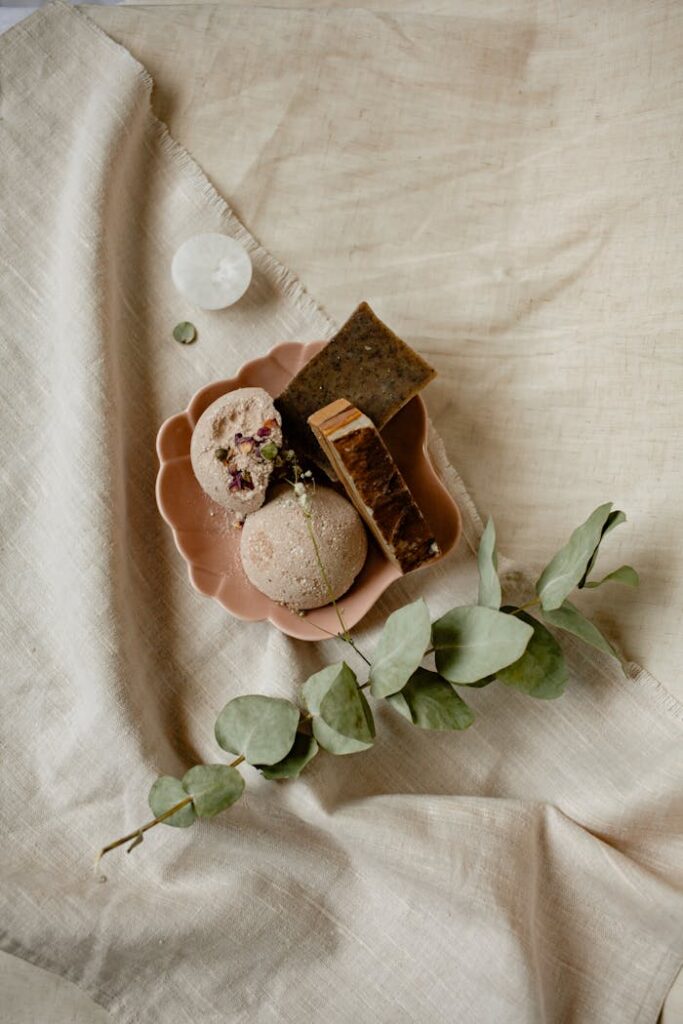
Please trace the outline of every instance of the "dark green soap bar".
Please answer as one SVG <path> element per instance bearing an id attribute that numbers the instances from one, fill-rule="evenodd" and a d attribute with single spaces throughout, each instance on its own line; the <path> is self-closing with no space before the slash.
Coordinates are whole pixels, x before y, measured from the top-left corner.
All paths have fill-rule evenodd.
<path id="1" fill-rule="evenodd" d="M 434 369 L 380 320 L 364 301 L 326 346 L 305 365 L 274 402 L 283 419 L 283 429 L 290 443 L 303 455 L 320 464 L 324 457 L 307 422 L 309 416 L 336 399 L 345 398 L 369 417 L 379 429 L 436 375 Z"/>

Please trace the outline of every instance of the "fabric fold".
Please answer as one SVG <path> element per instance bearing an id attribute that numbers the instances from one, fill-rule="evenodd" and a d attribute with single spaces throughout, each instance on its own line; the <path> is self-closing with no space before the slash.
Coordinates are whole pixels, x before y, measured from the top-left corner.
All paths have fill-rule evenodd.
<path id="1" fill-rule="evenodd" d="M 625 678 L 617 664 L 567 641 L 572 679 L 558 702 L 535 701 L 497 685 L 470 693 L 478 721 L 463 735 L 427 735 L 382 708 L 376 747 L 351 758 L 321 757 L 297 784 L 271 784 L 247 768 L 247 797 L 222 817 L 185 831 L 157 828 L 129 858 L 114 853 L 105 861 L 106 885 L 91 872 L 96 848 L 145 820 L 148 787 L 158 773 L 181 773 L 196 760 L 218 760 L 212 721 L 229 697 L 252 691 L 294 697 L 307 675 L 346 654 L 336 640 L 314 645 L 291 640 L 264 623 L 240 624 L 192 591 L 154 500 L 156 430 L 198 388 L 283 340 L 326 338 L 334 325 L 291 274 L 257 243 L 151 111 L 151 78 L 132 57 L 72 8 L 57 2 L 0 38 L 0 164 L 2 343 L 3 543 L 0 552 L 5 709 L 0 725 L 5 781 L 0 799 L 4 834 L 2 948 L 78 982 L 122 1022 L 300 1022 L 324 1013 L 330 1024 L 475 1021 L 517 1022 L 653 1022 L 683 955 L 681 833 L 682 707 L 637 666 Z M 239 305 L 219 313 L 192 312 L 200 341 L 186 348 L 172 341 L 172 326 L 190 315 L 169 278 L 171 254 L 188 235 L 209 230 L 231 233 L 249 248 L 255 281 Z M 434 433 L 429 453 L 464 512 L 464 542 L 447 560 L 392 587 L 358 630 L 360 646 L 371 648 L 388 611 L 423 595 L 433 615 L 475 598 L 480 518 Z M 506 564 L 508 590 L 529 585 L 519 568 Z"/>

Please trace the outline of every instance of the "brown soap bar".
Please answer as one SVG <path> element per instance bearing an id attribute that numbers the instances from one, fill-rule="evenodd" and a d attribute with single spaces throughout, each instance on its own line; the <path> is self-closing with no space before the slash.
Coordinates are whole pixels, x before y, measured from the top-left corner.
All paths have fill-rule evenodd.
<path id="1" fill-rule="evenodd" d="M 308 422 L 349 496 L 386 554 L 405 574 L 432 560 L 440 554 L 435 538 L 410 492 L 385 444 L 372 421 L 346 399 L 340 399 L 313 414 Z"/>
<path id="2" fill-rule="evenodd" d="M 302 454 L 324 465 L 320 452 L 307 425 L 310 416 L 340 395 L 346 395 L 351 403 L 368 416 L 379 429 L 437 374 L 424 360 L 377 318 L 367 303 L 363 302 L 328 344 L 305 365 L 274 402 L 282 416 L 284 431 L 290 442 Z"/>

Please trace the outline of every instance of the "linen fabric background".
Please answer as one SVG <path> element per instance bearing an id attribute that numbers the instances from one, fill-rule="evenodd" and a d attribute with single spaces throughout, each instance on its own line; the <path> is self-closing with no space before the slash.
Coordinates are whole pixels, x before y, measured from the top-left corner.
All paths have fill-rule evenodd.
<path id="1" fill-rule="evenodd" d="M 567 641 L 573 673 L 568 694 L 556 703 L 533 701 L 497 686 L 470 694 L 479 718 L 465 735 L 428 736 L 380 709 L 378 741 L 370 753 L 346 759 L 320 758 L 296 785 L 272 785 L 247 768 L 248 796 L 225 816 L 187 831 L 158 828 L 130 858 L 113 854 L 102 864 L 109 882 L 99 883 L 90 869 L 95 848 L 145 820 L 145 795 L 154 776 L 218 758 L 211 725 L 223 702 L 241 692 L 294 695 L 305 676 L 345 653 L 334 640 L 317 646 L 289 640 L 265 624 L 242 625 L 193 592 L 154 503 L 154 438 L 161 419 L 185 405 L 193 390 L 281 340 L 328 337 L 334 326 L 289 273 L 254 242 L 193 163 L 150 112 L 151 80 L 138 63 L 76 12 L 56 4 L 0 39 L 2 239 L 3 449 L 2 638 L 6 703 L 1 725 L 3 765 L 3 948 L 78 982 L 121 1021 L 300 1021 L 324 1014 L 329 1021 L 654 1021 L 683 956 L 681 825 L 681 705 L 636 665 L 624 676 L 616 664 Z M 170 341 L 170 329 L 189 312 L 170 285 L 169 262 L 180 240 L 200 230 L 225 230 L 249 245 L 255 265 L 255 283 L 239 306 L 219 314 L 191 313 L 201 340 L 187 349 Z M 435 614 L 474 597 L 480 520 L 435 434 L 430 452 L 465 514 L 465 541 L 446 562 L 394 586 L 359 631 L 359 643 L 371 648 L 385 614 L 421 593 Z M 508 592 L 524 596 L 527 576 L 505 563 Z M 391 324 L 427 352 L 411 327 L 411 316 Z"/>
<path id="2" fill-rule="evenodd" d="M 630 522 L 613 535 L 603 565 L 635 560 L 643 578 L 636 600 L 626 588 L 582 597 L 608 631 L 621 633 L 629 655 L 682 697 L 680 615 L 683 604 L 683 560 L 681 391 L 683 387 L 681 279 L 683 243 L 683 6 L 675 0 L 568 0 L 364 0 L 310 0 L 303 11 L 243 6 L 201 4 L 89 8 L 89 14 L 139 59 L 155 78 L 154 108 L 249 227 L 341 323 L 363 293 L 433 361 L 440 374 L 427 395 L 433 420 L 477 505 L 493 515 L 507 551 L 520 563 L 540 568 L 564 536 L 605 496 L 627 510 Z"/>

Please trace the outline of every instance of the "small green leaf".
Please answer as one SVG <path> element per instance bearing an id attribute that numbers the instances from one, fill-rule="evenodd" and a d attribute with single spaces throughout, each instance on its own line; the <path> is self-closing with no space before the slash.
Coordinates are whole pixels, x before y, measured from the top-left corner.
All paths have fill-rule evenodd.
<path id="1" fill-rule="evenodd" d="M 224 750 L 243 755 L 249 764 L 272 765 L 282 760 L 290 751 L 294 742 L 300 715 L 299 711 L 289 700 L 258 695 L 236 697 L 228 703 L 221 712 L 216 722 L 215 731 L 217 741 Z"/>
<path id="2" fill-rule="evenodd" d="M 400 692 L 389 696 L 387 700 L 400 713 L 418 727 L 433 730 L 460 730 L 468 728 L 474 720 L 474 714 L 449 683 L 436 673 L 419 667 Z"/>
<path id="3" fill-rule="evenodd" d="M 621 660 L 617 652 L 604 637 L 597 627 L 580 612 L 573 604 L 565 600 L 561 608 L 548 611 L 542 611 L 543 619 L 549 624 L 570 633 L 599 650 Z"/>
<path id="4" fill-rule="evenodd" d="M 277 445 L 272 441 L 268 441 L 259 448 L 260 455 L 266 460 L 271 461 L 275 459 L 279 450 Z"/>
<path id="5" fill-rule="evenodd" d="M 501 587 L 497 572 L 497 557 L 495 528 L 493 520 L 489 518 L 480 542 L 478 552 L 479 585 L 478 604 L 496 610 L 500 608 L 501 598 Z"/>
<path id="6" fill-rule="evenodd" d="M 587 579 L 596 561 L 602 541 L 607 534 L 617 526 L 626 521 L 626 516 L 624 512 L 619 510 L 613 510 L 609 515 L 602 529 L 600 537 L 581 579 L 578 584 L 579 589 L 585 588 Z"/>
<path id="7" fill-rule="evenodd" d="M 378 643 L 370 674 L 371 692 L 377 698 L 385 697 L 400 690 L 420 664 L 430 643 L 431 627 L 428 609 L 422 598 L 393 612 L 387 619 Z"/>
<path id="8" fill-rule="evenodd" d="M 149 805 L 155 817 L 159 817 L 175 805 L 179 803 L 189 795 L 184 788 L 180 780 L 170 776 L 161 776 L 155 781 L 150 790 L 148 799 Z M 192 802 L 188 804 L 163 822 L 167 825 L 182 828 L 191 826 L 197 818 Z"/>
<path id="9" fill-rule="evenodd" d="M 355 677 L 350 669 L 343 661 L 328 666 L 312 676 L 303 684 L 302 695 L 307 708 L 314 717 L 312 725 L 313 735 L 321 747 L 333 754 L 349 754 L 367 750 L 372 744 L 372 740 L 365 742 L 345 736 L 329 726 L 320 715 L 322 701 L 340 674 L 349 673 L 355 682 Z M 358 690 L 364 710 L 371 719 L 369 708 L 362 692 Z"/>
<path id="10" fill-rule="evenodd" d="M 197 334 L 196 328 L 192 323 L 185 321 L 177 324 L 173 330 L 173 336 L 176 341 L 182 344 L 190 344 L 196 340 Z"/>
<path id="11" fill-rule="evenodd" d="M 187 794 L 192 796 L 194 809 L 199 817 L 211 818 L 232 805 L 241 797 L 245 786 L 244 780 L 237 768 L 219 764 L 196 765 L 185 774 L 182 780 L 182 785 Z"/>
<path id="12" fill-rule="evenodd" d="M 293 747 L 287 756 L 275 765 L 269 766 L 257 766 L 265 778 L 272 780 L 294 778 L 298 777 L 305 767 L 317 754 L 319 749 L 318 744 L 313 736 L 297 733 Z"/>
<path id="13" fill-rule="evenodd" d="M 345 664 L 329 687 L 320 704 L 320 715 L 328 726 L 345 737 L 364 743 L 370 742 L 375 736 L 374 725 L 369 707 L 358 687 L 356 676 Z"/>
<path id="14" fill-rule="evenodd" d="M 568 542 L 554 557 L 543 571 L 536 584 L 536 590 L 544 610 L 554 610 L 559 608 L 564 600 L 578 584 L 584 575 L 602 536 L 603 528 L 606 524 L 612 506 L 611 502 L 602 505 L 595 510 L 584 523 L 573 532 Z"/>
<path id="15" fill-rule="evenodd" d="M 637 587 L 639 584 L 639 576 L 635 569 L 627 565 L 623 565 L 598 581 L 589 582 L 585 585 L 587 589 L 594 589 L 609 581 L 616 582 L 631 587 Z"/>
<path id="16" fill-rule="evenodd" d="M 478 606 L 466 606 L 451 610 L 433 624 L 432 639 L 436 654 L 436 667 L 439 673 L 450 682 L 468 684 L 477 682 L 520 658 L 533 632 L 531 627 L 517 618 L 489 608 Z"/>
<path id="17" fill-rule="evenodd" d="M 302 686 L 302 696 L 306 707 L 312 715 L 320 715 L 320 703 L 339 673 L 348 667 L 345 662 L 339 662 L 327 666 L 311 676 Z"/>
<path id="18" fill-rule="evenodd" d="M 523 655 L 518 661 L 498 671 L 497 676 L 502 683 L 520 690 L 530 696 L 541 699 L 555 699 L 563 694 L 568 678 L 568 674 L 563 652 L 556 640 L 543 624 L 524 612 L 518 611 L 515 615 L 533 627 L 533 634 Z"/>

